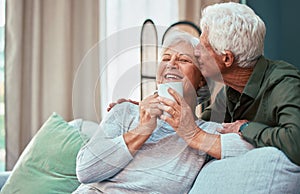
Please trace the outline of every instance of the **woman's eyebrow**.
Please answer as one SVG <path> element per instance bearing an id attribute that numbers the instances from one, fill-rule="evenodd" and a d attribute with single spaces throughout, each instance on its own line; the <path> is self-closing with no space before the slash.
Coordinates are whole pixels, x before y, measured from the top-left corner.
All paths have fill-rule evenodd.
<path id="1" fill-rule="evenodd" d="M 192 59 L 193 59 L 193 56 L 189 55 L 191 54 L 182 53 L 178 53 L 179 57 L 184 56 L 186 56 Z M 173 54 L 169 53 L 165 53 L 161 56 L 170 56 Z"/>
<path id="2" fill-rule="evenodd" d="M 163 57 L 164 56 L 168 56 L 168 57 L 172 55 L 169 53 L 165 53 L 161 56 Z"/>
<path id="3" fill-rule="evenodd" d="M 186 56 L 192 59 L 193 59 L 193 56 L 189 55 L 190 54 L 180 53 L 179 56 Z"/>

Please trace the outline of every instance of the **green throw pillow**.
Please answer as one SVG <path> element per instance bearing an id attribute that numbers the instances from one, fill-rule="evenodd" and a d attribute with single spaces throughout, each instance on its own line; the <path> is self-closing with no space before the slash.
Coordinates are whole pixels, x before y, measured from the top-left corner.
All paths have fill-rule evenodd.
<path id="1" fill-rule="evenodd" d="M 69 194 L 76 189 L 79 185 L 76 175 L 76 157 L 79 150 L 87 140 L 87 137 L 80 133 L 80 130 L 70 125 L 61 117 L 54 112 L 33 138 L 21 155 L 13 170 L 11 175 L 3 187 L 0 193 L 9 194 L 15 193 L 26 194 L 43 194 L 52 193 L 58 194 L 67 193 Z"/>

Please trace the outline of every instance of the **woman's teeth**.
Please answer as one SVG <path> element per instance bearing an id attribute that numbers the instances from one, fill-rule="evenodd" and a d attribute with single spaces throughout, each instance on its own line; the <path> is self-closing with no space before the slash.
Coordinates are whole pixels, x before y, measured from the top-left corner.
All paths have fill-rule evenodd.
<path id="1" fill-rule="evenodd" d="M 174 79 L 178 80 L 182 78 L 176 75 L 167 74 L 165 77 L 167 79 Z"/>

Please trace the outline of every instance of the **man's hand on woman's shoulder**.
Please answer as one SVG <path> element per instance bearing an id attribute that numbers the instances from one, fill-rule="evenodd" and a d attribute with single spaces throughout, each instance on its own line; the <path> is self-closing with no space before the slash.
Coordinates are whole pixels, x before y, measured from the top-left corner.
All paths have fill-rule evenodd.
<path id="1" fill-rule="evenodd" d="M 116 104 L 119 104 L 125 102 L 129 102 L 134 104 L 139 105 L 139 102 L 129 99 L 122 98 L 120 99 L 119 99 L 115 102 L 113 102 L 108 105 L 107 109 L 108 113 Z"/>

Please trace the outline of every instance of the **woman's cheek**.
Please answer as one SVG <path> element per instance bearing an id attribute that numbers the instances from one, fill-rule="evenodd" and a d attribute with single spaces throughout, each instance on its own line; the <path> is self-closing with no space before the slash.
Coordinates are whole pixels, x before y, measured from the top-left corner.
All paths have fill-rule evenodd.
<path id="1" fill-rule="evenodd" d="M 164 68 L 160 65 L 158 68 L 156 76 L 156 82 L 159 84 L 161 84 L 163 80 L 163 72 Z"/>

